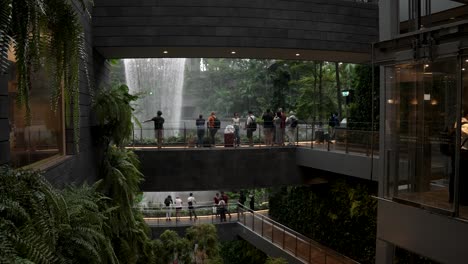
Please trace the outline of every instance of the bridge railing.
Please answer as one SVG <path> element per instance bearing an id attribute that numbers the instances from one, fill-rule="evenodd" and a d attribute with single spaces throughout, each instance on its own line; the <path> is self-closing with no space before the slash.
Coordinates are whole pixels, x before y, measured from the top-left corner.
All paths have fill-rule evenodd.
<path id="1" fill-rule="evenodd" d="M 241 205 L 239 205 L 240 214 L 239 221 L 243 226 L 277 246 L 293 255 L 295 257 L 307 263 L 334 264 L 357 264 L 357 262 L 341 254 L 326 247 L 303 235 L 273 220 L 265 215 L 256 213 Z"/>
<path id="2" fill-rule="evenodd" d="M 373 125 L 369 122 L 355 122 L 347 124 L 343 121 L 340 125 L 333 127 L 329 126 L 328 121 L 324 120 L 322 121 L 308 122 L 300 121 L 296 128 L 287 127 L 282 131 L 273 128 L 268 130 L 264 128 L 260 121 L 257 128 L 253 133 L 253 147 L 295 146 L 300 147 L 312 148 L 329 151 L 369 155 L 372 153 L 378 153 L 379 141 L 379 134 L 377 130 L 370 129 Z M 235 134 L 232 130 L 226 129 L 226 125 L 219 128 L 214 135 L 214 145 L 208 128 L 198 129 L 192 124 L 182 122 L 175 124 L 166 124 L 160 136 L 162 139 L 160 146 L 164 148 L 184 148 L 207 147 L 226 147 L 249 146 L 250 143 L 247 137 L 247 131 L 242 124 L 239 133 L 239 141 L 236 143 Z M 141 128 L 135 127 L 129 145 L 137 148 L 158 146 L 158 132 L 153 128 L 147 127 Z M 283 135 L 278 137 L 275 134 L 280 131 Z M 293 135 L 292 141 L 288 139 Z M 267 139 L 270 134 L 270 140 Z"/>
<path id="3" fill-rule="evenodd" d="M 147 222 L 153 226 L 179 225 L 178 224 L 184 225 L 196 223 L 221 223 L 219 207 L 211 203 L 205 203 L 203 204 L 196 204 L 192 207 L 195 213 L 190 217 L 190 210 L 187 205 L 180 206 L 178 210 L 174 204 L 167 207 L 163 205 L 159 206 L 142 206 L 135 208 L 140 211 Z M 239 209 L 237 203 L 229 203 L 226 207 L 226 222 L 238 221 L 239 217 Z M 168 212 L 171 219 L 171 224 L 166 220 Z M 194 218 L 196 214 L 197 219 Z"/>

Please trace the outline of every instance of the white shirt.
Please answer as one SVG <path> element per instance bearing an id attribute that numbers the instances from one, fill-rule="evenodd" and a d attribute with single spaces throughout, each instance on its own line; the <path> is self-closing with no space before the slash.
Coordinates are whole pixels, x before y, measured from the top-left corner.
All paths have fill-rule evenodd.
<path id="1" fill-rule="evenodd" d="M 238 117 L 236 118 L 232 118 L 233 125 L 241 126 L 240 125 L 240 118 Z"/>
<path id="2" fill-rule="evenodd" d="M 175 207 L 177 208 L 181 208 L 182 206 L 182 200 L 180 198 L 176 198 L 175 201 Z"/>
<path id="3" fill-rule="evenodd" d="M 189 196 L 188 199 L 188 203 L 192 202 L 192 204 L 196 204 L 196 201 L 194 197 L 193 196 Z"/>

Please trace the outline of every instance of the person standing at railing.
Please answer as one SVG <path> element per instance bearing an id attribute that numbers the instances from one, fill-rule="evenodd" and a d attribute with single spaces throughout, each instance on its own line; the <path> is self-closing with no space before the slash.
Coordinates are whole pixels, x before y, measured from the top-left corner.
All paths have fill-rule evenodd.
<path id="1" fill-rule="evenodd" d="M 197 142 L 197 146 L 198 148 L 203 147 L 203 140 L 205 133 L 205 126 L 204 128 L 205 123 L 205 119 L 203 119 L 203 115 L 200 114 L 198 119 L 196 119 L 197 136 L 198 138 Z"/>
<path id="2" fill-rule="evenodd" d="M 288 145 L 290 146 L 295 144 L 295 139 L 296 129 L 298 122 L 298 120 L 295 115 L 294 111 L 290 111 L 290 116 L 286 119 L 287 131 L 287 136 L 289 141 Z"/>
<path id="3" fill-rule="evenodd" d="M 196 204 L 196 200 L 193 195 L 193 193 L 190 193 L 188 199 L 188 207 L 189 211 L 190 221 L 192 221 L 192 213 L 193 215 L 195 220 L 197 220 L 197 216 L 195 212 L 194 205 Z"/>
<path id="4" fill-rule="evenodd" d="M 171 207 L 173 203 L 173 201 L 171 195 L 169 195 L 165 198 L 164 202 L 166 211 L 166 221 L 171 221 Z"/>
<path id="5" fill-rule="evenodd" d="M 223 221 L 226 222 L 226 204 L 224 200 L 222 199 L 220 199 L 218 205 L 220 217 L 220 221 L 223 222 Z"/>
<path id="6" fill-rule="evenodd" d="M 333 113 L 332 113 L 329 119 L 329 139 L 332 140 L 335 138 L 335 127 L 338 126 L 339 126 L 339 122 L 337 114 Z"/>
<path id="7" fill-rule="evenodd" d="M 225 214 L 226 212 L 229 216 L 230 219 L 231 217 L 231 216 L 228 205 L 229 205 L 228 202 L 229 198 L 227 194 L 225 194 L 222 190 L 221 195 L 221 200 L 223 200 L 224 201 L 226 206 L 225 210 Z"/>
<path id="8" fill-rule="evenodd" d="M 182 208 L 182 203 L 183 203 L 181 199 L 177 196 L 175 200 L 176 216 L 176 221 L 180 221 L 180 215 Z"/>
<path id="9" fill-rule="evenodd" d="M 162 113 L 159 109 L 157 112 L 157 116 L 152 118 L 152 119 L 144 121 L 143 123 L 151 122 L 152 121 L 154 122 L 155 138 L 157 140 L 157 144 L 158 148 L 161 148 L 162 147 L 163 139 L 163 125 L 165 120 L 164 119 L 162 116 Z"/>
<path id="10" fill-rule="evenodd" d="M 215 146 L 215 136 L 219 128 L 217 123 L 218 122 L 219 122 L 215 114 L 215 112 L 211 112 L 211 114 L 208 119 L 207 125 L 209 130 L 211 142 L 210 142 L 213 147 Z"/>
<path id="11" fill-rule="evenodd" d="M 282 146 L 286 145 L 283 143 L 285 142 L 284 139 L 286 128 L 286 114 L 282 108 L 279 108 L 279 112 L 281 112 L 281 125 L 280 123 L 281 131 L 281 144 Z"/>
<path id="12" fill-rule="evenodd" d="M 265 144 L 267 146 L 272 146 L 273 144 L 273 132 L 274 128 L 273 121 L 273 113 L 269 110 L 271 109 L 267 109 L 265 113 L 264 113 L 262 117 L 263 121 Z"/>
<path id="13" fill-rule="evenodd" d="M 232 125 L 233 125 L 235 130 L 234 135 L 235 137 L 234 142 L 236 147 L 240 146 L 240 119 L 238 113 L 234 113 L 234 117 L 232 119 Z"/>
<path id="14" fill-rule="evenodd" d="M 249 146 L 253 147 L 254 146 L 253 139 L 253 134 L 256 129 L 257 124 L 256 121 L 255 116 L 254 116 L 252 111 L 248 111 L 248 116 L 246 121 L 245 128 L 247 131 L 247 137 L 249 141 Z"/>
<path id="15" fill-rule="evenodd" d="M 282 144 L 283 134 L 282 136 L 281 121 L 281 112 L 277 111 L 276 115 L 273 120 L 274 127 L 275 131 L 275 137 L 274 144 L 281 146 Z"/>
<path id="16" fill-rule="evenodd" d="M 215 216 L 216 218 L 219 214 L 219 209 L 218 205 L 220 200 L 219 193 L 216 193 L 216 194 L 213 199 L 214 201 L 214 207 L 216 208 L 215 211 Z"/>
<path id="17" fill-rule="evenodd" d="M 255 201 L 254 194 L 251 194 L 249 195 L 250 199 L 249 203 L 250 209 L 253 213 L 254 209 Z"/>

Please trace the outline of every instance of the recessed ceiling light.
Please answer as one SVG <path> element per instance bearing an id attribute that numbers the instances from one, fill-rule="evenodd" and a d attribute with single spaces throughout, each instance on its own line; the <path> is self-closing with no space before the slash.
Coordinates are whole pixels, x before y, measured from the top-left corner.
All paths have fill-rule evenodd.
<path id="1" fill-rule="evenodd" d="M 162 52 L 165 54 L 168 54 L 168 51 L 166 50 Z"/>
<path id="2" fill-rule="evenodd" d="M 339 65 L 342 65 L 344 63 L 340 62 L 339 61 Z"/>
<path id="3" fill-rule="evenodd" d="M 462 67 L 462 71 L 465 71 L 467 69 L 463 68 Z"/>
<path id="4" fill-rule="evenodd" d="M 450 17 L 451 20 L 454 20 L 456 18 L 454 17 Z"/>
<path id="5" fill-rule="evenodd" d="M 231 51 L 231 54 L 236 54 L 236 51 Z"/>
<path id="6" fill-rule="evenodd" d="M 296 57 L 300 56 L 300 53 L 296 53 L 295 56 L 298 56 Z"/>
<path id="7" fill-rule="evenodd" d="M 425 68 L 429 67 L 429 64 L 425 64 L 424 66 Z"/>
<path id="8" fill-rule="evenodd" d="M 468 63 L 468 59 L 466 60 L 464 61 Z"/>

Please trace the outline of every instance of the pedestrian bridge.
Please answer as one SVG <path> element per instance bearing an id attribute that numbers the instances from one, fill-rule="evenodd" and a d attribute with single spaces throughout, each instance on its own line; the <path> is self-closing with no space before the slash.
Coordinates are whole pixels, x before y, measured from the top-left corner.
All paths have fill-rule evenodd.
<path id="1" fill-rule="evenodd" d="M 275 0 L 261 1 L 239 0 L 233 1 L 221 0 L 94 0 L 93 15 L 93 46 L 106 58 L 210 57 L 227 58 L 256 58 L 299 59 L 329 61 L 339 61 L 359 63 L 370 61 L 371 49 L 370 43 L 378 40 L 378 8 L 377 1 L 347 0 L 323 0 L 289 1 Z"/>
<path id="2" fill-rule="evenodd" d="M 260 146 L 256 147 L 226 148 L 222 147 L 210 148 L 164 148 L 160 149 L 153 147 L 135 148 L 135 153 L 139 156 L 141 163 L 141 171 L 145 176 L 145 180 L 142 184 L 141 188 L 143 192 L 156 191 L 192 191 L 196 190 L 241 189 L 272 187 L 308 184 L 317 179 L 336 174 L 344 175 L 369 180 L 376 180 L 378 159 L 372 156 L 370 151 L 366 154 L 364 149 L 342 149 L 336 144 L 327 143 L 318 145 L 312 148 L 307 146 L 273 147 Z"/>
<path id="3" fill-rule="evenodd" d="M 170 229 L 177 231 L 180 235 L 184 235 L 186 228 L 195 224 L 206 223 L 216 224 L 220 240 L 232 240 L 239 237 L 247 241 L 262 251 L 269 256 L 285 258 L 290 263 L 343 264 L 354 264 L 358 263 L 342 255 L 279 223 L 268 217 L 268 210 L 256 211 L 251 211 L 244 207 L 240 207 L 239 213 L 230 212 L 233 216 L 226 222 L 221 222 L 213 215 L 201 216 L 195 221 L 190 221 L 187 217 L 183 217 L 178 221 L 167 221 L 162 217 L 144 218 L 153 231 L 153 238 L 158 238 L 163 231 Z"/>

